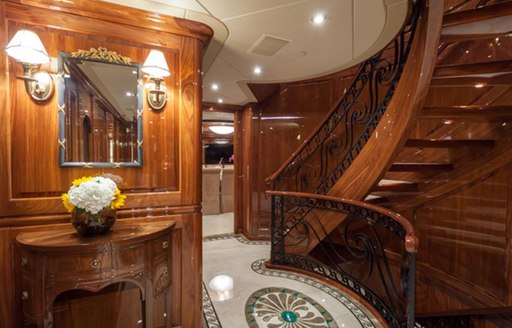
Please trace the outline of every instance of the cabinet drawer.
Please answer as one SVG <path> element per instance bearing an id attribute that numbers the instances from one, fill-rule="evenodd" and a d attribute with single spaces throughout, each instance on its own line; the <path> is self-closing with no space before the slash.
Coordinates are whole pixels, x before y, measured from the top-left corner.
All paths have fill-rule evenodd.
<path id="1" fill-rule="evenodd" d="M 22 305 L 23 311 L 26 317 L 33 319 L 35 317 L 36 313 L 34 306 L 37 304 L 37 300 L 35 300 L 36 296 L 35 294 L 34 281 L 28 278 L 23 277 L 21 283 L 21 289 L 18 296 L 22 301 Z"/>
<path id="2" fill-rule="evenodd" d="M 112 254 L 113 260 L 113 269 L 117 271 L 118 275 L 122 275 L 129 274 L 139 271 L 143 271 L 145 263 L 145 247 L 143 243 L 131 246 L 119 248 L 115 250 Z"/>
<path id="3" fill-rule="evenodd" d="M 49 256 L 45 257 L 46 278 L 57 278 L 60 280 L 71 280 L 76 281 L 79 275 L 80 280 L 99 279 L 103 279 L 102 272 L 112 270 L 112 260 L 110 252 L 105 252 L 99 253 L 95 252 L 93 253 L 89 253 Z"/>
<path id="4" fill-rule="evenodd" d="M 19 259 L 22 271 L 23 276 L 32 276 L 32 275 L 34 271 L 34 261 L 33 254 L 30 252 L 23 250 L 22 249 Z"/>
<path id="5" fill-rule="evenodd" d="M 153 259 L 159 259 L 168 257 L 171 251 L 171 243 L 170 236 L 168 235 L 163 237 L 162 237 L 151 242 L 151 251 Z"/>

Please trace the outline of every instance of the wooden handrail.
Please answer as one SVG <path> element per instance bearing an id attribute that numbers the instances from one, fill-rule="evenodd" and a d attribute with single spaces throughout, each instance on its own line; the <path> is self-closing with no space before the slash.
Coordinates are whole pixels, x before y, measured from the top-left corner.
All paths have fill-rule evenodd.
<path id="1" fill-rule="evenodd" d="M 292 164 L 296 156 L 302 152 L 312 141 L 319 133 L 324 127 L 326 121 L 321 121 L 316 127 L 309 135 L 304 141 L 276 171 L 271 175 L 265 179 L 266 184 L 271 184 L 288 166 Z M 338 109 L 339 104 L 346 95 L 347 94 L 342 94 L 339 98 L 337 102 L 333 105 L 331 109 L 326 116 L 328 118 L 332 116 Z M 389 42 L 379 53 L 385 52 L 390 49 L 393 49 L 394 45 L 395 38 Z M 356 77 L 361 74 L 361 73 L 364 68 L 365 60 L 360 66 L 357 70 L 357 73 L 353 76 Z M 351 82 L 351 86 L 347 90 L 351 88 L 353 84 L 357 82 L 357 78 L 353 78 L 355 79 Z M 406 20 L 401 30 L 402 30 L 409 21 Z M 406 36 L 404 40 L 408 40 L 408 36 Z M 397 33 L 400 34 L 401 32 Z M 372 57 L 368 58 L 371 59 Z"/>
<path id="2" fill-rule="evenodd" d="M 407 141 L 409 128 L 414 124 L 426 98 L 436 62 L 436 55 L 441 32 L 443 17 L 443 1 L 431 1 L 428 8 L 419 23 L 418 30 L 409 57 L 405 66 L 403 75 L 389 104 L 384 117 L 380 122 L 373 134 L 359 154 L 341 177 L 336 185 L 331 188 L 329 195 L 342 195 L 347 198 L 354 199 L 363 199 L 394 163 L 395 156 Z"/>
<path id="3" fill-rule="evenodd" d="M 370 210 L 386 216 L 399 223 L 404 229 L 406 233 L 406 237 L 404 243 L 406 251 L 410 253 L 416 253 L 418 246 L 418 240 L 415 233 L 415 229 L 411 222 L 400 214 L 383 207 L 361 201 L 325 195 L 306 193 L 283 191 L 276 191 L 270 190 L 265 193 L 270 196 L 296 197 L 321 199 L 341 203 L 352 205 Z"/>

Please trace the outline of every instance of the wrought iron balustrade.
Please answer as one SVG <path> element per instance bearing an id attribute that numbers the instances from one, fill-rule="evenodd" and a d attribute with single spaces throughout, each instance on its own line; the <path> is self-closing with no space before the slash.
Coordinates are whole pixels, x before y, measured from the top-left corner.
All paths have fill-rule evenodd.
<path id="1" fill-rule="evenodd" d="M 331 111 L 326 119 L 276 173 L 267 179 L 273 190 L 305 192 L 324 194 L 332 187 L 354 160 L 371 136 L 384 113 L 393 95 L 398 82 L 401 76 L 410 51 L 423 1 L 419 0 L 412 0 L 411 13 L 401 32 L 394 39 L 387 48 L 365 61 L 361 66 L 350 86 L 337 104 Z"/>
<path id="2" fill-rule="evenodd" d="M 342 285 L 359 295 L 378 311 L 389 326 L 395 328 L 414 328 L 414 317 L 415 255 L 417 244 L 413 226 L 407 219 L 389 210 L 361 202 L 320 195 L 288 192 L 270 191 L 272 203 L 271 264 L 277 266 L 286 266 L 320 275 Z M 332 212 L 343 217 L 342 223 L 337 227 L 335 233 L 329 233 L 320 217 Z M 317 245 L 312 252 L 308 251 L 313 243 Z M 306 219 L 302 216 L 307 211 Z"/>

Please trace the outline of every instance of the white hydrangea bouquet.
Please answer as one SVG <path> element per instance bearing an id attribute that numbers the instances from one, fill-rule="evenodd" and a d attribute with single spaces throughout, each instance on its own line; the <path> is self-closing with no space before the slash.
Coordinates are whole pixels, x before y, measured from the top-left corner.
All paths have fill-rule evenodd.
<path id="1" fill-rule="evenodd" d="M 65 207 L 72 215 L 72 222 L 78 232 L 84 235 L 95 235 L 108 231 L 115 221 L 116 210 L 124 206 L 126 197 L 118 188 L 116 182 L 109 177 L 101 176 L 92 176 L 79 178 L 73 181 L 68 193 L 62 195 L 61 198 Z"/>

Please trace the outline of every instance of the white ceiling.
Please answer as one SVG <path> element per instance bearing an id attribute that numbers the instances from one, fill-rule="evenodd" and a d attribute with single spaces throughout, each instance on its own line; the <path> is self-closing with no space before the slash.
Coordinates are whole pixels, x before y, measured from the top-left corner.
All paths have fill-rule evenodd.
<path id="1" fill-rule="evenodd" d="M 227 104 L 244 104 L 256 100 L 248 88 L 247 83 L 285 82 L 316 77 L 341 70 L 367 58 L 382 48 L 389 42 L 402 26 L 407 12 L 407 0 L 104 0 L 106 1 L 202 22 L 212 27 L 215 33 L 203 60 L 204 80 L 203 102 L 217 102 L 220 97 Z M 265 35 L 284 40 L 289 42 L 273 56 L 266 56 L 247 52 Z M 324 13 L 327 18 L 323 25 L 317 26 L 311 20 L 316 13 Z M 255 75 L 252 70 L 256 65 L 262 68 L 261 75 Z M 217 83 L 220 88 L 216 91 L 211 89 L 211 83 Z"/>

